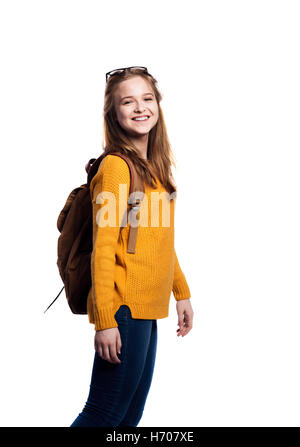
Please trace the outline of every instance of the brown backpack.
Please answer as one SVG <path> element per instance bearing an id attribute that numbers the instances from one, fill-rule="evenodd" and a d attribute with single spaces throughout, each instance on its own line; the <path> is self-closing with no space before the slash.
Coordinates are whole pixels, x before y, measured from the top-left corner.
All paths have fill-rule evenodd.
<path id="1" fill-rule="evenodd" d="M 57 296 L 48 307 L 44 313 L 49 309 L 59 296 L 64 288 L 66 296 L 71 311 L 75 314 L 87 314 L 87 298 L 92 284 L 91 271 L 91 255 L 93 248 L 93 214 L 92 203 L 90 195 L 90 184 L 92 179 L 97 172 L 101 162 L 108 153 L 104 153 L 98 158 L 89 160 L 85 167 L 87 174 L 87 183 L 75 188 L 69 195 L 63 208 L 58 217 L 57 223 L 57 227 L 60 233 L 57 249 L 58 254 L 57 263 L 60 275 L 64 285 Z M 137 174 L 133 164 L 129 157 L 119 152 L 114 152 L 109 154 L 119 156 L 127 162 L 130 172 L 130 186 L 127 213 L 130 211 L 135 214 L 136 220 L 141 200 L 138 198 L 130 197 L 130 194 L 136 191 L 140 191 L 144 193 L 144 183 Z M 130 226 L 127 252 L 135 254 L 135 249 L 137 236 L 138 226 Z"/>

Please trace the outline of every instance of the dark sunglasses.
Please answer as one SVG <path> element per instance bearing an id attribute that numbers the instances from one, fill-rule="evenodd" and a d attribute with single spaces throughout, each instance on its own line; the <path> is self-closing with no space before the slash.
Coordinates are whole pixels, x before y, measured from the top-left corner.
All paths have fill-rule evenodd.
<path id="1" fill-rule="evenodd" d="M 148 71 L 146 67 L 136 66 L 131 66 L 133 67 L 128 67 L 116 69 L 111 71 L 107 73 L 106 74 L 106 83 L 108 79 L 111 76 L 116 75 L 114 74 L 119 74 L 125 71 L 126 70 L 133 68 L 137 68 L 142 70 L 146 73 L 148 73 Z"/>

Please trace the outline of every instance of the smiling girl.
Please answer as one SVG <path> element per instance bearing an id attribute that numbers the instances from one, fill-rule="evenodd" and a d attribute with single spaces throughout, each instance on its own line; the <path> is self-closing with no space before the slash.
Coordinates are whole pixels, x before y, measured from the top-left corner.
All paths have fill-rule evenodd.
<path id="1" fill-rule="evenodd" d="M 157 343 L 157 320 L 168 316 L 171 291 L 176 301 L 178 320 L 177 336 L 186 336 L 192 328 L 193 312 L 190 300 L 190 290 L 178 260 L 174 245 L 174 213 L 176 190 L 172 177 L 171 168 L 173 159 L 160 103 L 162 98 L 155 79 L 145 67 L 128 67 L 107 73 L 104 109 L 105 156 L 91 182 L 90 189 L 93 206 L 93 250 L 91 259 L 92 285 L 88 298 L 88 314 L 90 323 L 95 324 L 95 355 L 88 399 L 83 410 L 70 426 L 103 426 L 108 427 L 137 426 L 142 416 L 154 372 Z M 120 205 L 127 205 L 131 178 L 127 162 L 115 153 L 121 153 L 131 160 L 138 176 L 145 186 L 140 211 L 146 218 L 140 223 L 134 253 L 128 252 L 129 222 L 125 226 L 99 224 L 106 212 L 104 201 L 100 199 L 103 193 L 112 194 L 115 199 L 115 212 L 116 222 L 120 221 Z M 160 207 L 154 206 L 153 193 L 158 196 L 163 208 L 169 207 L 169 219 L 165 225 L 160 214 Z M 127 197 L 120 193 L 120 185 L 125 186 Z"/>

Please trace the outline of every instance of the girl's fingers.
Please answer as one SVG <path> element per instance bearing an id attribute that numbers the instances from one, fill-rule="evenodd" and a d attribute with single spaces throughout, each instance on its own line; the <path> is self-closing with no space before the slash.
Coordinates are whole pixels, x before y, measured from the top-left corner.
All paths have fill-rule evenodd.
<path id="1" fill-rule="evenodd" d="M 192 319 L 185 318 L 183 323 L 182 324 L 177 330 L 177 336 L 179 336 L 181 335 L 182 337 L 188 334 L 192 328 Z"/>

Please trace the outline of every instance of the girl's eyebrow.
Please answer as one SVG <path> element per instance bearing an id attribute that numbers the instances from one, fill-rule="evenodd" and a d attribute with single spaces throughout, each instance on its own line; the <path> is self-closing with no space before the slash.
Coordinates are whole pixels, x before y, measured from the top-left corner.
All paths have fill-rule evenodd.
<path id="1" fill-rule="evenodd" d="M 127 98 L 134 98 L 134 96 L 126 96 L 122 98 L 121 98 L 120 102 L 121 101 Z M 149 92 L 147 93 L 142 94 L 145 95 L 152 95 L 153 97 L 153 93 Z"/>

